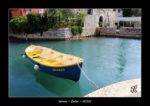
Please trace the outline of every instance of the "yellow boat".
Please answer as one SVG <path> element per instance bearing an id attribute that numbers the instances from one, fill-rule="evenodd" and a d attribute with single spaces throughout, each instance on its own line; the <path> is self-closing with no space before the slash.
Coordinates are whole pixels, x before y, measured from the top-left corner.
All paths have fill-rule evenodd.
<path id="1" fill-rule="evenodd" d="M 64 78 L 71 79 L 75 81 L 78 81 L 80 77 L 81 69 L 83 63 L 83 59 L 79 57 L 68 54 L 61 53 L 52 49 L 41 46 L 33 45 L 29 45 L 25 50 L 25 54 L 28 59 L 34 64 L 34 68 L 36 69 L 40 69 L 45 72 L 50 73 L 48 74 Z"/>

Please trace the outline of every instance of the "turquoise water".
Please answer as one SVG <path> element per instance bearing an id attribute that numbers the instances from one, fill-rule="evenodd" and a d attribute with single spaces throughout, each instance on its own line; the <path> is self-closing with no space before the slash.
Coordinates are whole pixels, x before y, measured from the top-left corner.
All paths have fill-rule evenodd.
<path id="1" fill-rule="evenodd" d="M 56 97 L 77 96 L 81 97 L 97 89 L 93 84 L 89 82 L 83 74 L 81 74 L 80 80 L 77 82 L 49 75 L 40 71 L 34 71 L 33 66 L 27 58 L 22 59 L 21 55 L 25 49 L 30 43 L 47 47 L 52 48 L 61 52 L 68 53 L 78 56 L 82 57 L 84 60 L 83 69 L 90 79 L 96 83 L 100 88 L 120 81 L 138 78 L 141 78 L 141 40 L 124 39 L 116 38 L 90 38 L 92 39 L 73 41 L 44 41 L 21 43 L 15 43 L 10 42 L 9 45 L 9 96 L 33 97 L 37 96 L 48 97 Z"/>

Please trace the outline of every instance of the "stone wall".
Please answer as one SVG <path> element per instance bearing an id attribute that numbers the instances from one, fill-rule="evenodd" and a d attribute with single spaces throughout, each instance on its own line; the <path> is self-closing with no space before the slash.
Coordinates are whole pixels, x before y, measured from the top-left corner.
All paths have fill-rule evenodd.
<path id="1" fill-rule="evenodd" d="M 68 38 L 72 37 L 72 34 L 70 28 L 61 28 L 57 29 L 50 29 L 47 31 L 43 32 L 43 36 L 39 36 L 41 35 L 38 33 L 34 34 L 30 34 L 29 33 L 28 38 L 34 38 L 39 37 L 44 38 L 42 37 L 47 38 L 59 38 L 57 39 L 62 38 Z"/>
<path id="2" fill-rule="evenodd" d="M 116 17 L 116 15 L 114 11 L 112 10 L 114 9 L 93 9 L 93 16 L 96 17 L 95 21 L 95 25 L 96 24 L 98 28 L 99 25 L 98 24 L 100 16 L 103 18 L 103 27 L 107 27 L 105 26 L 110 27 L 115 27 Z"/>
<path id="3" fill-rule="evenodd" d="M 115 26 L 116 16 L 114 11 L 112 10 L 114 9 L 92 9 L 93 13 L 92 11 L 93 14 L 92 15 L 88 15 L 85 17 L 83 30 L 81 36 L 88 36 L 95 35 L 96 29 L 98 26 L 99 28 L 99 18 L 102 17 L 103 17 L 103 27 L 113 27 Z M 29 36 L 27 37 L 33 38 L 37 37 L 42 38 L 69 38 L 73 36 L 71 32 L 70 28 L 62 28 L 58 29 L 49 29 L 48 31 L 44 32 L 43 31 L 43 36 L 39 36 L 41 35 L 39 33 L 33 34 L 29 34 Z M 87 12 L 87 10 L 89 9 L 76 9 L 78 10 L 74 10 L 77 11 Z M 109 22 L 109 26 L 108 24 Z"/>
<path id="4" fill-rule="evenodd" d="M 15 34 L 9 33 L 9 37 L 13 38 L 13 39 L 17 38 L 15 39 L 26 40 L 26 39 L 33 40 L 61 40 L 65 39 L 70 38 L 73 36 L 71 32 L 70 28 L 61 28 L 57 29 L 50 29 L 47 31 L 43 32 L 43 34 L 41 37 L 40 33 L 28 34 L 27 36 L 24 34 Z"/>
<path id="5" fill-rule="evenodd" d="M 129 28 L 125 27 L 127 28 L 121 28 L 118 30 L 115 28 L 96 28 L 96 35 L 99 36 L 108 36 L 117 37 L 121 37 L 136 38 L 141 38 L 142 37 L 141 28 L 137 28 L 127 27 Z"/>
<path id="6" fill-rule="evenodd" d="M 96 17 L 92 15 L 89 15 L 85 17 L 83 31 L 82 32 L 82 36 L 87 36 L 94 35 L 95 30 L 97 25 L 95 23 Z"/>
<path id="7" fill-rule="evenodd" d="M 43 33 L 43 36 L 47 37 L 45 36 L 49 37 L 53 37 L 64 38 L 68 38 L 72 37 L 72 34 L 70 28 L 60 28 L 58 29 L 50 29 L 47 31 Z"/>
<path id="8" fill-rule="evenodd" d="M 128 34 L 131 35 L 129 34 L 136 35 L 141 35 L 141 28 L 134 28 L 130 27 L 132 28 L 128 27 L 130 28 L 121 28 L 119 29 L 119 33 L 124 34 Z"/>
<path id="9" fill-rule="evenodd" d="M 116 17 L 116 15 L 114 11 L 112 10 L 114 9 L 93 9 L 93 13 L 92 15 L 88 15 L 85 17 L 83 30 L 82 35 L 83 36 L 95 35 L 96 28 L 99 27 L 99 18 L 102 17 L 103 19 L 103 23 L 102 21 L 103 27 L 115 27 Z"/>

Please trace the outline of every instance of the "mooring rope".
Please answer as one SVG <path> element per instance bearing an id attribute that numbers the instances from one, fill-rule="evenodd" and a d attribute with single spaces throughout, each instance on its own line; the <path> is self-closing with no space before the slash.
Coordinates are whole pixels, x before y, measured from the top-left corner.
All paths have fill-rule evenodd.
<path id="1" fill-rule="evenodd" d="M 84 72 L 78 63 L 77 65 L 78 67 L 81 71 L 88 81 L 92 83 L 96 88 L 99 88 L 99 86 L 93 81 L 89 78 L 85 72 L 85 70 Z"/>

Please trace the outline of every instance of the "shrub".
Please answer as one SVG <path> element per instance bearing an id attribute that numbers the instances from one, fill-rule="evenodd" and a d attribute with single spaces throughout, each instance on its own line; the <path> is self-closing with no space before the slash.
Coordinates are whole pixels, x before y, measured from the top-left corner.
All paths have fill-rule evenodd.
<path id="1" fill-rule="evenodd" d="M 27 24 L 27 17 L 25 16 L 17 16 L 13 18 L 9 21 L 10 25 L 11 30 L 12 28 L 13 33 L 20 33 L 24 32 L 24 30 Z"/>
<path id="2" fill-rule="evenodd" d="M 70 22 L 70 26 L 75 26 L 77 24 L 74 22 Z"/>
<path id="3" fill-rule="evenodd" d="M 69 26 L 67 22 L 63 21 L 62 21 L 60 26 L 61 28 L 65 28 Z"/>
<path id="4" fill-rule="evenodd" d="M 71 29 L 72 34 L 75 35 L 83 33 L 82 32 L 82 27 L 78 26 L 72 26 Z"/>
<path id="5" fill-rule="evenodd" d="M 50 8 L 52 9 L 47 9 L 47 11 L 49 22 L 50 28 L 57 28 L 64 27 L 62 28 L 66 27 L 77 26 L 82 26 L 83 28 L 84 24 L 84 17 L 87 15 L 82 13 L 76 14 L 75 14 L 69 9 L 58 9 Z"/>
<path id="6" fill-rule="evenodd" d="M 71 29 L 71 31 L 73 35 L 77 35 L 78 33 L 78 27 L 76 26 L 72 26 Z"/>
<path id="7" fill-rule="evenodd" d="M 83 33 L 82 32 L 82 26 L 79 26 L 78 29 L 79 34 Z"/>
<path id="8" fill-rule="evenodd" d="M 41 15 L 32 13 L 27 15 L 27 19 L 28 23 L 27 21 L 26 33 L 35 33 L 39 31 L 40 29 L 40 24 L 41 26 L 40 21 L 40 16 Z"/>
<path id="9" fill-rule="evenodd" d="M 47 31 L 49 29 L 48 18 L 46 13 L 44 13 L 44 15 L 39 17 L 40 19 L 40 23 L 39 28 L 41 30 L 39 30 L 42 37 L 43 31 Z"/>
<path id="10" fill-rule="evenodd" d="M 63 28 L 70 27 L 73 35 L 81 34 L 82 32 L 82 28 L 84 24 L 84 20 L 85 14 L 81 14 L 81 13 L 75 15 L 70 9 L 56 9 L 50 8 L 52 9 L 47 9 L 47 12 L 42 16 L 39 14 L 37 14 L 31 13 L 26 16 L 19 16 L 14 18 L 10 20 L 10 26 L 13 32 L 16 33 L 20 33 L 25 32 L 26 34 L 31 33 L 35 33 L 40 32 L 41 36 L 43 33 L 43 31 L 47 31 L 50 28 Z"/>
<path id="11" fill-rule="evenodd" d="M 40 14 L 36 14 L 30 13 L 32 14 L 28 14 L 27 17 L 27 24 L 25 30 L 26 33 L 35 33 L 40 32 L 40 33 L 42 37 L 43 31 L 47 31 L 49 29 L 48 18 L 46 12 L 42 17 Z"/>
<path id="12" fill-rule="evenodd" d="M 83 26 L 83 21 L 80 19 L 78 19 L 76 23 L 77 23 L 77 26 Z"/>

